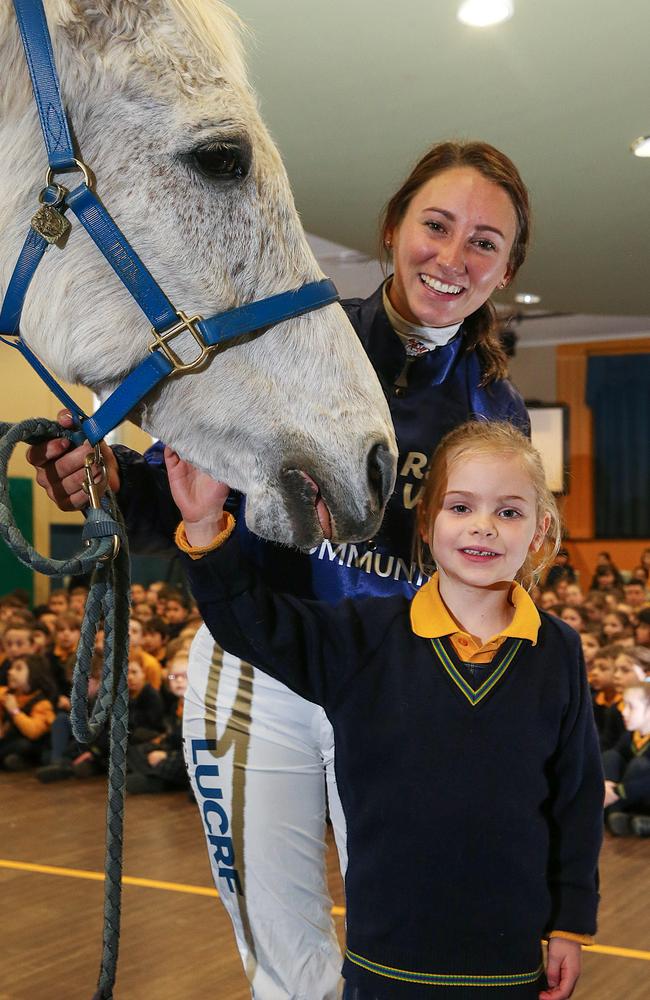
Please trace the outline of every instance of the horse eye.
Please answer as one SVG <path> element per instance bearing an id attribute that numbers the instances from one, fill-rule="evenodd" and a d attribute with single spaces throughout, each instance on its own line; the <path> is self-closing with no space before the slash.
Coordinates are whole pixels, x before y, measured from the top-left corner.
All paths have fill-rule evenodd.
<path id="1" fill-rule="evenodd" d="M 247 175 L 250 165 L 250 156 L 247 148 L 229 143 L 197 147 L 190 153 L 190 160 L 200 173 L 210 179 L 233 180 L 242 179 Z"/>

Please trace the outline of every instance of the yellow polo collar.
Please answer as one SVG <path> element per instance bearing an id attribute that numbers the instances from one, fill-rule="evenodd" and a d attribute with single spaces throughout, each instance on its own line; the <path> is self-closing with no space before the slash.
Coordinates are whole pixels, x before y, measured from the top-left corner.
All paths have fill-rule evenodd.
<path id="1" fill-rule="evenodd" d="M 446 607 L 439 593 L 438 575 L 436 572 L 431 578 L 418 592 L 413 599 L 410 610 L 411 627 L 414 633 L 424 638 L 438 638 L 448 635 L 466 636 L 473 640 L 473 645 L 482 646 L 479 641 L 461 629 Z M 532 644 L 536 644 L 541 621 L 537 608 L 525 589 L 517 583 L 513 581 L 508 597 L 515 610 L 512 622 L 501 632 L 490 639 L 484 646 L 488 646 L 496 640 L 511 637 L 530 640 Z"/>

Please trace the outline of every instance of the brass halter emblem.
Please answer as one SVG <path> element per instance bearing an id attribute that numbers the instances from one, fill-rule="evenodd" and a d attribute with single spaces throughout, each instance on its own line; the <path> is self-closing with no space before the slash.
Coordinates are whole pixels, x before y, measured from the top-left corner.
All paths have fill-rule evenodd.
<path id="1" fill-rule="evenodd" d="M 59 208 L 63 204 L 66 193 L 66 189 L 59 185 L 50 184 L 38 195 L 41 206 L 31 220 L 31 226 L 33 230 L 50 244 L 58 244 L 66 238 L 71 229 L 71 225 Z M 52 194 L 56 194 L 55 201 L 45 201 L 46 191 L 51 198 Z"/>
<path id="2" fill-rule="evenodd" d="M 71 228 L 70 222 L 57 209 L 50 205 L 45 204 L 40 207 L 31 220 L 31 227 L 50 244 L 57 244 L 68 234 Z"/>

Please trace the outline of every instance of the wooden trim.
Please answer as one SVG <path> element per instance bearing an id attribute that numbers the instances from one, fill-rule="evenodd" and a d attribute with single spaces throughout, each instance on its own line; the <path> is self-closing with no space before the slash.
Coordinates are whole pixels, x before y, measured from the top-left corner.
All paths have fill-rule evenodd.
<path id="1" fill-rule="evenodd" d="M 563 508 L 565 527 L 569 538 L 590 539 L 594 537 L 595 518 L 593 495 L 593 432 L 591 411 L 585 401 L 588 357 L 593 356 L 639 354 L 650 353 L 650 337 L 637 339 L 586 342 L 564 345 L 556 347 L 557 400 L 570 406 L 570 468 L 569 491 L 564 499 Z"/>

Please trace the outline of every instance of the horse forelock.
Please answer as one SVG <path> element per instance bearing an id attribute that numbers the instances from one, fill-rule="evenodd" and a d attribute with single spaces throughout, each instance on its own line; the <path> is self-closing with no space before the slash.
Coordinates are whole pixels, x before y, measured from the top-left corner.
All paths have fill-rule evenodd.
<path id="1" fill-rule="evenodd" d="M 46 0 L 46 7 L 53 34 L 60 29 L 66 37 L 74 54 L 83 60 L 103 64 L 114 79 L 135 82 L 131 77 L 140 70 L 154 75 L 160 98 L 173 100 L 176 92 L 195 98 L 219 81 L 226 82 L 238 90 L 250 92 L 244 59 L 242 38 L 245 28 L 236 14 L 217 0 L 210 3 L 193 0 L 106 0 Z"/>

